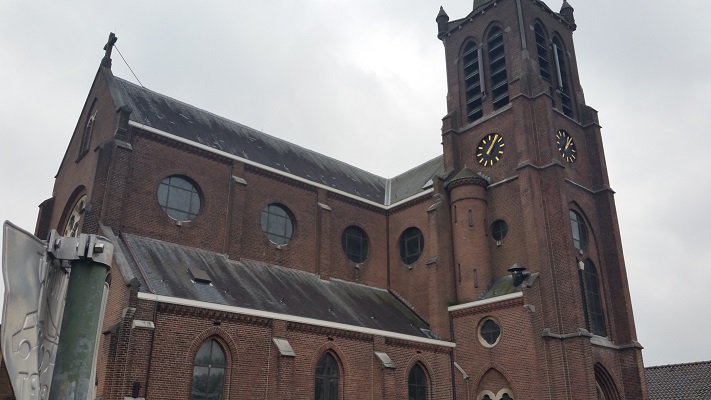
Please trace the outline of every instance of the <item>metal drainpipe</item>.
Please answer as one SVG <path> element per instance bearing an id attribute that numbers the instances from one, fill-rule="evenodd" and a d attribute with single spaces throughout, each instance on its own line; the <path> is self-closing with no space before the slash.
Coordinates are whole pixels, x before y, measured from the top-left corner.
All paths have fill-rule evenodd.
<path id="1" fill-rule="evenodd" d="M 450 373 L 452 385 L 452 399 L 457 400 L 456 386 L 454 369 L 455 369 L 454 362 L 455 364 L 454 352 L 456 347 L 450 351 Z M 450 333 L 453 343 L 456 343 L 453 326 L 453 319 L 451 314 L 448 310 L 450 326 Z"/>
<path id="2" fill-rule="evenodd" d="M 390 236 L 389 225 L 390 227 L 389 221 L 390 213 L 386 210 L 385 214 L 386 220 L 386 259 L 387 281 L 387 290 L 390 291 L 391 289 L 391 279 L 390 258 L 390 239 L 389 241 Z"/>

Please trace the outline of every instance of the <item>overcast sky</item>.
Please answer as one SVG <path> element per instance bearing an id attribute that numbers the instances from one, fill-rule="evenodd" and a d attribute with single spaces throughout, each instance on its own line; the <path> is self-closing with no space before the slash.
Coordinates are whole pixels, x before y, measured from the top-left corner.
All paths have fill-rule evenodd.
<path id="1" fill-rule="evenodd" d="M 0 0 L 0 217 L 33 232 L 39 203 L 52 195 L 53 180 L 103 54 L 103 46 L 110 30 L 118 34 L 117 46 L 145 87 L 389 178 L 440 154 L 441 118 L 446 114 L 444 53 L 434 20 L 441 4 L 454 20 L 471 12 L 472 0 L 232 0 L 196 1 L 168 0 L 105 2 L 92 1 Z M 711 304 L 711 178 L 711 132 L 709 125 L 711 82 L 711 2 L 704 0 L 649 1 L 571 0 L 579 29 L 574 33 L 580 75 L 587 103 L 599 111 L 611 183 L 616 199 L 639 341 L 645 346 L 644 359 L 646 366 L 710 360 Z M 114 51 L 113 74 L 136 82 L 120 55 Z M 546 0 L 551 9 L 558 10 L 563 0 Z"/>

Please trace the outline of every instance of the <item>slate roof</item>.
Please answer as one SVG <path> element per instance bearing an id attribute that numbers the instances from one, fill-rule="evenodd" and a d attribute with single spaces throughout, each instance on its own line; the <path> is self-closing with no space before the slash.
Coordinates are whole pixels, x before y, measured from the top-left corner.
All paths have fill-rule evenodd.
<path id="1" fill-rule="evenodd" d="M 439 156 L 426 162 L 391 179 L 390 196 L 388 204 L 392 204 L 412 196 L 431 186 L 436 176 L 445 174 L 443 156 Z"/>
<path id="2" fill-rule="evenodd" d="M 429 330 L 430 326 L 387 290 L 335 279 L 323 280 L 314 274 L 294 269 L 281 267 L 250 260 L 232 261 L 222 254 L 178 245 L 134 235 L 122 234 L 120 242 L 121 249 L 134 275 L 141 282 L 140 291 L 166 296 L 282 314 L 368 328 L 426 338 L 432 338 L 421 329 Z M 188 269 L 202 269 L 211 278 L 211 283 L 200 283 Z"/>
<path id="3" fill-rule="evenodd" d="M 388 198 L 401 200 L 420 193 L 424 184 L 443 169 L 443 160 L 440 156 L 391 180 L 381 177 L 345 163 L 272 136 L 116 77 L 111 76 L 106 80 L 117 107 L 128 106 L 132 111 L 130 120 L 202 145 L 208 146 L 271 168 L 383 205 L 389 205 Z M 387 193 L 388 188 L 394 188 L 393 197 Z"/>
<path id="4" fill-rule="evenodd" d="M 711 399 L 711 361 L 659 366 L 645 368 L 649 399 L 654 400 L 691 399 Z"/>

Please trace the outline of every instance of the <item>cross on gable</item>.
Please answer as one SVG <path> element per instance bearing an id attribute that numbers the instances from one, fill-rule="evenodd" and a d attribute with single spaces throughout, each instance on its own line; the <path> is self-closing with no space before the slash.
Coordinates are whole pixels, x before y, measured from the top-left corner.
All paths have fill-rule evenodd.
<path id="1" fill-rule="evenodd" d="M 113 32 L 111 32 L 107 42 L 103 49 L 105 50 L 105 55 L 101 62 L 101 66 L 105 67 L 110 69 L 112 64 L 111 56 L 113 48 L 117 40 L 117 38 Z"/>

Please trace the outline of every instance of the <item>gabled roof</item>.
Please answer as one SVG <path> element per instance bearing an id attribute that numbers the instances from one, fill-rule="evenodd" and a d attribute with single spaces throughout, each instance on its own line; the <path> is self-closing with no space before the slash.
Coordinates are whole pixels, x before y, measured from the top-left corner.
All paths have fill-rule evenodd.
<path id="1" fill-rule="evenodd" d="M 391 179 L 390 180 L 391 185 L 388 204 L 393 204 L 403 200 L 431 187 L 436 176 L 444 174 L 444 165 L 443 156 L 439 156 L 426 162 Z"/>
<path id="2" fill-rule="evenodd" d="M 173 135 L 194 143 L 206 146 L 281 172 L 382 205 L 390 205 L 386 198 L 386 190 L 389 184 L 389 180 L 348 164 L 288 142 L 129 82 L 117 77 L 112 77 L 108 79 L 111 94 L 118 107 L 127 106 L 131 108 L 130 121 Z M 439 157 L 416 168 L 416 173 L 406 173 L 397 178 L 404 180 L 405 184 L 394 183 L 396 199 L 401 200 L 420 193 L 425 183 L 442 168 L 442 157 Z"/>
<path id="3" fill-rule="evenodd" d="M 654 400 L 689 399 L 711 399 L 711 361 L 659 366 L 645 368 L 649 399 Z"/>
<path id="4" fill-rule="evenodd" d="M 123 234 L 120 241 L 121 250 L 127 257 L 127 263 L 141 284 L 140 291 L 157 295 L 254 310 L 390 332 L 423 338 L 432 338 L 428 335 L 429 325 L 414 312 L 387 290 L 335 279 L 323 280 L 314 274 L 294 269 L 281 267 L 244 259 L 239 261 L 230 260 L 223 254 L 187 247 L 138 236 Z"/>

